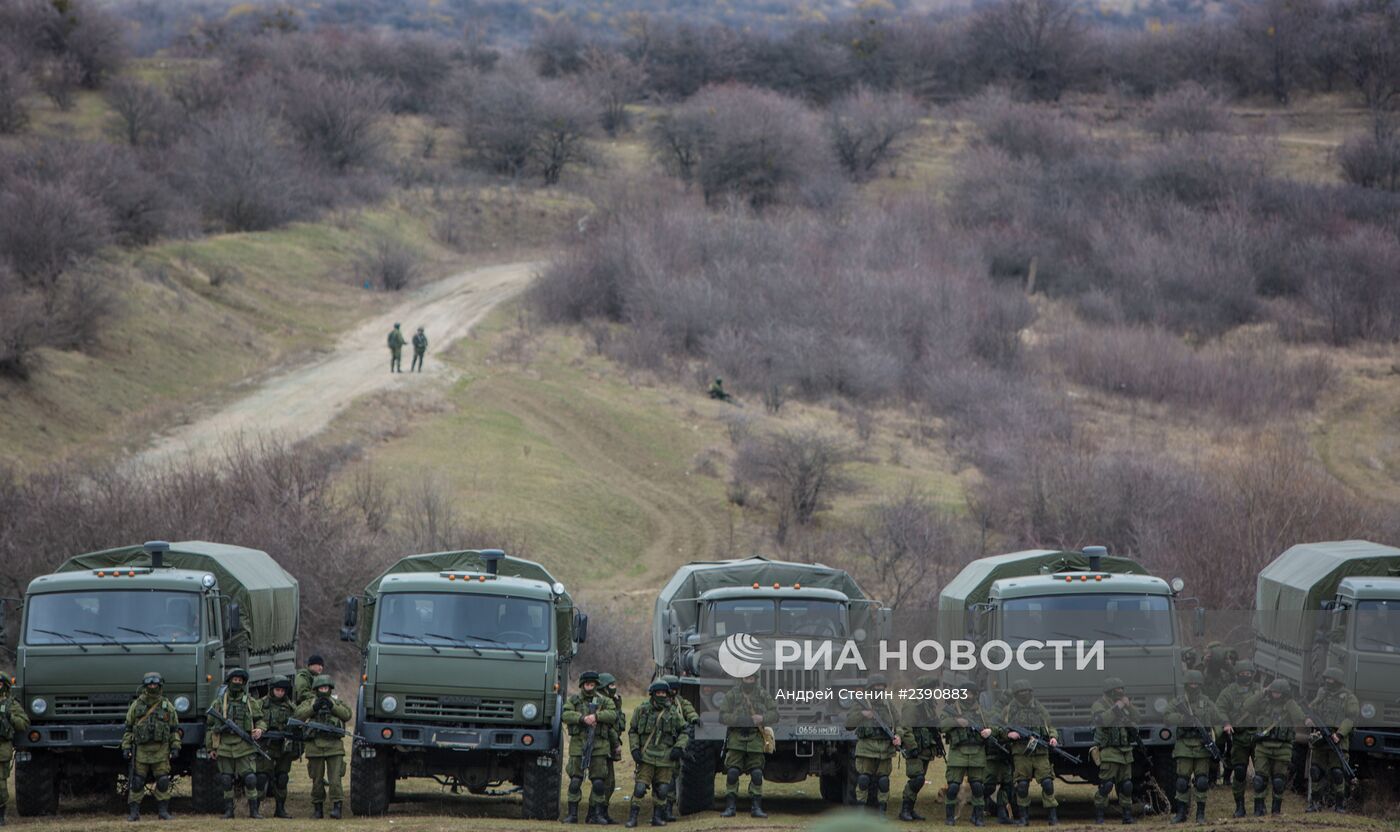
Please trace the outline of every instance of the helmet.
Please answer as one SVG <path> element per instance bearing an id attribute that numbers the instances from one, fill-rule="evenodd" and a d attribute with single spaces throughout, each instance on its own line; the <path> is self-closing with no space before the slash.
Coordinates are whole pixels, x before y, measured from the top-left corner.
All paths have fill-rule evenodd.
<path id="1" fill-rule="evenodd" d="M 600 675 L 597 671 L 589 670 L 581 672 L 578 679 L 580 687 L 587 682 L 599 683 Z"/>
<path id="2" fill-rule="evenodd" d="M 8 690 L 12 684 L 12 678 L 7 673 L 0 673 L 0 690 Z"/>
<path id="3" fill-rule="evenodd" d="M 1116 689 L 1125 688 L 1125 683 L 1120 677 L 1110 677 L 1105 679 L 1103 684 L 1104 686 L 1103 690 L 1107 693 Z"/>
<path id="4" fill-rule="evenodd" d="M 680 691 L 680 680 L 677 676 L 668 674 L 661 677 L 662 681 L 666 682 L 674 694 Z"/>
<path id="5" fill-rule="evenodd" d="M 1204 685 L 1204 676 L 1200 670 L 1190 670 L 1185 673 L 1184 680 L 1184 685 Z"/>
<path id="6" fill-rule="evenodd" d="M 1247 672 L 1252 673 L 1256 672 L 1254 664 L 1249 659 L 1243 659 L 1235 663 L 1235 671 L 1237 674 Z"/>
<path id="7" fill-rule="evenodd" d="M 888 685 L 887 677 L 882 674 L 877 673 L 870 676 L 867 681 L 867 687 L 886 686 Z"/>
<path id="8" fill-rule="evenodd" d="M 616 678 L 611 674 L 607 672 L 598 674 L 598 679 L 599 687 L 608 687 L 616 684 Z"/>
<path id="9" fill-rule="evenodd" d="M 921 688 L 930 689 L 938 687 L 940 683 L 939 675 L 935 674 L 926 674 L 920 676 L 915 679 L 915 685 Z"/>
<path id="10" fill-rule="evenodd" d="M 326 674 L 320 674 L 315 677 L 312 684 L 312 689 L 318 689 L 322 687 L 329 687 L 334 690 L 334 683 L 331 677 Z"/>
<path id="11" fill-rule="evenodd" d="M 959 678 L 953 686 L 968 689 L 968 690 L 980 692 L 982 688 L 980 682 L 975 678 L 971 676 L 959 677 Z"/>
<path id="12" fill-rule="evenodd" d="M 1291 696 L 1292 690 L 1290 685 L 1286 679 L 1276 679 L 1267 687 L 1267 691 L 1272 694 L 1275 693 L 1283 694 L 1285 696 Z"/>
<path id="13" fill-rule="evenodd" d="M 287 690 L 291 690 L 293 686 L 291 680 L 284 676 L 279 675 L 272 680 L 269 686 L 269 690 L 280 688 Z"/>
<path id="14" fill-rule="evenodd" d="M 163 678 L 159 672 L 148 672 L 143 676 L 142 683 L 143 686 L 155 685 L 159 685 L 163 686 Z"/>
<path id="15" fill-rule="evenodd" d="M 395 322 L 394 324 L 394 328 L 397 329 L 401 327 L 401 323 L 399 322 Z"/>
<path id="16" fill-rule="evenodd" d="M 231 683 L 234 678 L 242 678 L 246 684 L 248 677 L 248 672 L 242 668 L 233 668 L 228 671 L 224 678 L 225 685 Z"/>
<path id="17" fill-rule="evenodd" d="M 651 683 L 648 688 L 648 695 L 664 694 L 669 695 L 671 691 L 670 685 L 663 681 L 658 680 Z"/>
<path id="18" fill-rule="evenodd" d="M 1030 681 L 1026 679 L 1018 679 L 1013 681 L 1011 688 L 1013 694 L 1025 692 L 1033 692 L 1034 689 Z"/>
<path id="19" fill-rule="evenodd" d="M 312 654 L 307 660 L 307 666 L 319 665 L 324 666 L 325 662 L 322 656 L 318 654 Z"/>
<path id="20" fill-rule="evenodd" d="M 1344 679 L 1344 673 L 1340 667 L 1331 666 L 1326 669 L 1322 675 L 1325 680 L 1335 681 L 1341 683 Z"/>

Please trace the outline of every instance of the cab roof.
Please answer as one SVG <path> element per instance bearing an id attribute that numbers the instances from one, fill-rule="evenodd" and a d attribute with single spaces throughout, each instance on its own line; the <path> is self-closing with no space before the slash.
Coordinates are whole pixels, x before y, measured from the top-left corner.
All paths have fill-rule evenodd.
<path id="1" fill-rule="evenodd" d="M 387 575 L 380 580 L 379 587 L 380 594 L 409 592 L 523 596 L 552 601 L 553 593 L 550 584 L 540 580 L 507 576 L 493 576 L 474 573 L 445 571 L 437 573 L 422 572 Z"/>
<path id="2" fill-rule="evenodd" d="M 995 581 L 991 591 L 991 597 L 1001 599 L 1062 594 L 1135 594 L 1172 595 L 1171 589 L 1166 581 L 1155 576 L 1131 574 L 1118 574 L 1099 572 L 1074 572 L 1011 578 Z"/>
<path id="3" fill-rule="evenodd" d="M 1347 595 L 1358 600 L 1395 600 L 1400 599 L 1400 578 L 1386 577 L 1351 577 L 1342 580 L 1339 585 L 1338 593 Z"/>
<path id="4" fill-rule="evenodd" d="M 170 569 L 150 570 L 147 566 L 131 570 L 120 570 L 111 569 L 65 572 L 39 576 L 32 580 L 26 594 L 37 594 L 95 589 L 100 590 L 161 590 L 203 592 L 202 577 L 208 573 L 202 570 Z M 98 570 L 104 573 L 101 578 L 97 574 Z"/>
<path id="5" fill-rule="evenodd" d="M 790 586 L 774 589 L 771 585 L 765 586 L 761 585 L 756 588 L 750 586 L 741 587 L 724 587 L 707 590 L 701 594 L 700 599 L 705 602 L 738 599 L 746 600 L 755 599 L 789 599 L 846 602 L 849 598 L 840 591 L 822 588 L 794 587 Z"/>

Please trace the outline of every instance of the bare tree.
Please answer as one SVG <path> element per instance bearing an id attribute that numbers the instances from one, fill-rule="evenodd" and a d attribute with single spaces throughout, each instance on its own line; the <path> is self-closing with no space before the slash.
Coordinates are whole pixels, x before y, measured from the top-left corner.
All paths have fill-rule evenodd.
<path id="1" fill-rule="evenodd" d="M 852 484 L 843 470 L 850 459 L 850 452 L 839 438 L 814 429 L 799 429 L 777 433 L 760 439 L 749 440 L 740 448 L 735 461 L 735 479 L 759 484 L 773 503 L 777 512 L 775 537 L 782 544 L 793 525 L 804 526 L 810 523 L 817 512 L 825 507 L 830 498 L 852 488 Z"/>
<path id="2" fill-rule="evenodd" d="M 1075 5 L 1067 0 L 1000 0 L 979 13 L 971 26 L 971 38 L 976 59 L 990 80 L 1013 82 L 1027 95 L 1037 100 L 1057 100 L 1065 89 L 1079 79 L 1088 42 L 1084 23 Z"/>
<path id="3" fill-rule="evenodd" d="M 656 120 L 648 134 L 651 147 L 665 169 L 689 186 L 693 183 L 700 158 L 700 148 L 708 140 L 707 133 L 710 125 L 703 114 L 692 108 L 677 108 L 662 113 Z"/>
<path id="4" fill-rule="evenodd" d="M 17 56 L 7 49 L 0 48 L 0 134 L 16 133 L 24 129 L 29 121 L 29 109 L 26 99 L 30 92 L 31 84 Z"/>
<path id="5" fill-rule="evenodd" d="M 867 561 L 890 606 L 897 609 L 906 602 L 927 603 L 933 600 L 932 591 L 943 584 L 971 552 L 957 521 L 925 495 L 911 489 L 896 496 L 885 498 L 867 510 L 861 524 L 854 532 L 856 552 Z"/>
<path id="6" fill-rule="evenodd" d="M 1194 82 L 1189 82 L 1171 91 L 1153 97 L 1151 108 L 1143 123 L 1144 128 L 1164 140 L 1178 136 L 1229 132 L 1231 128 L 1230 113 L 1220 98 Z"/>
<path id="7" fill-rule="evenodd" d="M 127 58 L 127 49 L 125 41 L 125 23 L 114 14 L 91 0 L 64 0 L 63 4 L 55 4 L 64 18 L 62 51 L 72 56 L 80 68 L 82 85 L 89 89 L 97 89 L 120 70 Z"/>
<path id="8" fill-rule="evenodd" d="M 601 108 L 601 126 L 610 137 L 628 128 L 629 122 L 627 107 L 640 97 L 646 82 L 645 70 L 617 51 L 600 49 L 594 46 L 585 53 L 582 80 L 583 85 L 598 101 Z"/>
<path id="9" fill-rule="evenodd" d="M 919 109 L 913 98 L 903 93 L 881 93 L 863 87 L 835 101 L 827 113 L 827 131 L 837 158 L 849 177 L 856 181 L 863 181 L 873 176 L 880 165 L 890 162 L 902 153 L 904 140 L 918 127 Z"/>
<path id="10" fill-rule="evenodd" d="M 1296 88 L 1305 81 L 1313 66 L 1313 56 L 1317 48 L 1318 24 L 1322 21 L 1325 11 L 1319 0 L 1266 0 L 1242 6 L 1237 24 L 1237 31 L 1244 46 L 1246 59 L 1261 77 L 1260 82 L 1279 104 L 1288 104 Z"/>
<path id="11" fill-rule="evenodd" d="M 282 112 L 298 145 L 311 156 L 331 170 L 342 173 L 350 169 L 371 167 L 378 159 L 387 139 L 381 123 L 388 109 L 388 95 L 379 83 L 346 78 L 335 78 L 309 73 L 292 79 L 284 99 Z"/>
<path id="12" fill-rule="evenodd" d="M 309 207 L 305 184 L 306 173 L 279 137 L 276 122 L 262 112 L 242 110 L 228 110 L 202 124 L 184 143 L 176 170 L 186 192 L 203 211 L 207 223 L 214 227 L 237 231 L 259 230 L 274 227 L 304 214 Z"/>
<path id="13" fill-rule="evenodd" d="M 596 113 L 577 85 L 566 81 L 550 81 L 542 84 L 535 102 L 537 123 L 531 149 L 531 157 L 547 186 L 557 184 L 566 167 L 591 161 L 587 139 L 594 130 Z"/>
<path id="14" fill-rule="evenodd" d="M 1345 65 L 1347 73 L 1371 115 L 1373 135 L 1379 140 L 1389 136 L 1395 129 L 1395 113 L 1400 107 L 1400 11 L 1392 7 L 1377 11 L 1361 13 L 1345 29 Z"/>
<path id="15" fill-rule="evenodd" d="M 62 111 L 67 112 L 74 106 L 76 93 L 82 82 L 82 69 L 76 59 L 70 55 L 62 55 L 53 57 L 43 62 L 38 72 L 39 85 L 44 94 Z"/>
<path id="16" fill-rule="evenodd" d="M 112 129 L 123 141 L 134 147 L 149 144 L 162 144 L 170 138 L 171 115 L 169 102 L 161 92 L 151 85 L 134 79 L 122 78 L 110 83 L 105 98 L 114 113 Z"/>
<path id="17" fill-rule="evenodd" d="M 62 180 L 52 182 L 21 178 L 9 181 L 0 196 L 0 254 L 23 283 L 50 291 L 65 270 L 91 256 L 111 240 L 109 221 L 100 204 L 73 182 Z"/>
<path id="18" fill-rule="evenodd" d="M 465 143 L 480 161 L 500 172 L 517 178 L 524 173 L 530 161 L 537 126 L 535 104 L 541 84 L 526 67 L 514 65 L 487 76 L 479 76 L 479 81 L 469 92 L 461 116 Z"/>

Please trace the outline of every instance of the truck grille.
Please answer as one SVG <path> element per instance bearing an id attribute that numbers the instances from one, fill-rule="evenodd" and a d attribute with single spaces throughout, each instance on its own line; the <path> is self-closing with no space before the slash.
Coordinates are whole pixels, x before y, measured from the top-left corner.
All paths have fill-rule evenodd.
<path id="1" fill-rule="evenodd" d="M 1395 725 L 1400 725 L 1400 705 L 1392 704 L 1384 706 L 1382 712 L 1383 724 L 1388 726 Z"/>
<path id="2" fill-rule="evenodd" d="M 53 716 L 77 719 L 112 719 L 123 721 L 133 697 L 121 694 L 95 694 L 93 695 L 59 695 L 54 698 Z"/>
<path id="3" fill-rule="evenodd" d="M 1080 699 L 1068 697 L 1036 697 L 1047 710 L 1056 726 L 1068 726 L 1089 725 L 1092 720 L 1091 715 L 1093 704 L 1098 698 Z M 1156 716 L 1155 712 L 1150 715 L 1147 709 L 1147 700 L 1145 696 L 1135 696 L 1130 698 L 1143 721 L 1150 721 Z"/>
<path id="4" fill-rule="evenodd" d="M 484 719 L 510 719 L 514 717 L 515 709 L 512 701 L 505 699 L 489 699 L 468 697 L 405 696 L 404 715 L 412 717 L 458 721 L 468 721 Z"/>
<path id="5" fill-rule="evenodd" d="M 804 670 L 800 668 L 784 668 L 780 670 L 769 668 L 760 669 L 759 684 L 773 696 L 780 690 L 794 691 L 807 690 L 820 690 L 824 688 L 821 671 L 813 670 Z M 778 701 L 778 712 L 785 716 L 816 713 L 822 710 L 822 706 L 812 702 L 803 702 L 784 699 Z"/>

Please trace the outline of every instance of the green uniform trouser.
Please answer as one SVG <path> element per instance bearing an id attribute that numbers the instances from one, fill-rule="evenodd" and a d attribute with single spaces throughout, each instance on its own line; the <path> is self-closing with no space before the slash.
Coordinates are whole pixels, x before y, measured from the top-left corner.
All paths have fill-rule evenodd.
<path id="1" fill-rule="evenodd" d="M 420 351 L 415 349 L 411 365 L 411 370 L 421 370 L 424 358 L 425 351 Z"/>
<path id="2" fill-rule="evenodd" d="M 987 797 L 993 797 L 993 803 L 997 805 L 1010 805 L 1013 801 L 1013 763 L 1000 753 L 988 753 L 984 779 Z M 995 795 L 998 788 L 1001 790 L 999 795 Z"/>
<path id="3" fill-rule="evenodd" d="M 138 761 L 134 764 L 134 773 L 143 783 L 143 790 L 130 792 L 128 796 L 128 803 L 139 803 L 143 797 L 144 785 L 148 784 L 154 787 L 154 795 L 157 801 L 165 801 L 171 798 L 173 790 L 172 785 L 168 779 L 171 771 L 170 761 L 167 757 L 155 763 L 145 763 Z M 167 777 L 167 784 L 165 789 L 161 789 L 156 785 L 161 777 Z"/>
<path id="4" fill-rule="evenodd" d="M 1313 786 L 1314 794 L 1326 800 L 1341 801 L 1345 796 L 1345 775 L 1338 757 L 1324 741 L 1312 746 L 1311 753 Z M 1341 747 L 1343 758 L 1349 760 L 1349 756 L 1344 747 L 1349 738 L 1343 735 Z"/>
<path id="5" fill-rule="evenodd" d="M 857 782 L 855 790 L 856 804 L 865 804 L 869 797 L 870 787 L 875 787 L 880 802 L 887 802 L 890 785 L 890 775 L 893 769 L 893 759 L 856 756 L 855 761 L 855 770 L 857 774 Z"/>
<path id="6" fill-rule="evenodd" d="M 5 758 L 0 764 L 0 808 L 8 807 L 9 795 L 8 783 L 11 772 L 11 759 Z"/>
<path id="7" fill-rule="evenodd" d="M 1231 786 L 1232 794 L 1237 798 L 1244 797 L 1247 789 L 1248 769 L 1253 757 L 1254 741 L 1242 739 L 1246 732 L 1237 730 L 1233 737 L 1229 758 L 1229 765 L 1233 768 Z"/>
<path id="8" fill-rule="evenodd" d="M 904 801 L 915 801 L 919 790 L 924 786 L 931 759 L 926 759 L 921 756 L 906 758 L 905 765 L 907 780 L 902 795 Z"/>
<path id="9" fill-rule="evenodd" d="M 288 796 L 288 787 L 289 777 L 296 755 L 288 751 L 278 752 L 272 749 L 267 750 L 272 759 L 268 761 L 258 758 L 258 770 L 261 781 L 260 785 L 266 795 L 280 801 L 285 801 Z"/>
<path id="10" fill-rule="evenodd" d="M 401 370 L 401 360 L 402 348 L 391 348 L 391 371 L 397 370 Z"/>
<path id="11" fill-rule="evenodd" d="M 246 787 L 245 776 L 251 774 L 256 778 L 256 755 L 250 754 L 237 757 L 230 757 L 220 753 L 216 759 L 217 770 L 221 776 L 226 775 L 232 779 L 227 779 L 223 794 L 224 800 L 232 800 L 234 796 L 234 785 L 240 782 L 245 782 L 245 796 L 249 799 L 258 799 L 260 795 L 255 785 L 252 789 Z"/>
<path id="12" fill-rule="evenodd" d="M 312 787 L 311 791 L 313 804 L 323 804 L 326 798 L 328 786 L 330 800 L 334 803 L 344 801 L 343 781 L 345 763 L 343 755 L 321 757 L 307 756 L 307 768 Z"/>
<path id="13" fill-rule="evenodd" d="M 1058 807 L 1058 802 L 1053 793 L 1053 785 L 1048 793 L 1043 784 L 1047 779 L 1053 781 L 1054 774 L 1048 750 L 1028 754 L 1019 752 L 1014 758 L 1014 778 L 1016 782 L 1016 802 L 1018 806 L 1027 808 L 1031 805 L 1030 790 L 1030 781 L 1034 781 L 1041 786 L 1041 802 L 1043 807 L 1048 808 Z"/>
<path id="14" fill-rule="evenodd" d="M 1123 781 L 1132 781 L 1133 768 L 1131 763 L 1111 762 L 1105 761 L 1100 763 L 1098 774 L 1100 784 L 1111 783 L 1116 789 Z M 1101 809 L 1107 806 L 1109 801 L 1108 792 L 1100 788 L 1095 791 L 1093 799 L 1094 806 Z M 1121 791 L 1119 795 L 1120 803 L 1124 801 Z"/>
<path id="15" fill-rule="evenodd" d="M 947 769 L 946 781 L 950 787 L 960 784 L 965 777 L 968 781 L 969 795 L 974 791 L 973 784 L 980 783 L 985 790 L 985 766 L 955 766 L 949 765 Z M 959 797 L 951 787 L 944 802 L 948 805 L 956 805 Z M 983 799 L 974 795 L 971 799 L 976 800 Z"/>
<path id="16" fill-rule="evenodd" d="M 585 771 L 581 754 L 570 757 L 566 772 L 570 779 L 567 794 L 568 803 L 579 803 L 582 798 L 582 786 L 585 779 L 606 785 L 608 774 L 610 748 L 603 753 L 593 754 Z M 590 787 L 589 806 L 601 806 L 607 804 L 610 793 L 595 785 Z"/>
<path id="17" fill-rule="evenodd" d="M 1177 780 L 1176 787 L 1177 799 L 1184 802 L 1188 800 L 1192 791 L 1194 791 L 1196 801 L 1201 803 L 1206 802 L 1213 762 L 1210 756 L 1197 757 L 1193 756 L 1177 756 L 1175 762 Z"/>
<path id="18" fill-rule="evenodd" d="M 766 761 L 765 755 L 761 752 L 749 752 L 733 749 L 726 749 L 724 760 L 724 767 L 728 774 L 726 780 L 726 796 L 737 796 L 740 776 L 745 773 L 763 769 Z M 747 792 L 750 797 L 762 797 L 762 782 L 754 783 L 751 774 Z M 732 770 L 737 770 L 739 774 L 734 774 Z"/>
<path id="19" fill-rule="evenodd" d="M 1254 756 L 1255 774 L 1255 797 L 1262 797 L 1272 782 L 1274 797 L 1281 799 L 1287 789 L 1291 774 L 1292 752 L 1292 744 L 1288 742 L 1261 741 L 1256 744 Z"/>
<path id="20" fill-rule="evenodd" d="M 653 808 L 665 804 L 665 797 L 657 794 L 657 789 L 664 785 L 669 793 L 671 780 L 673 775 L 673 767 L 668 765 L 661 765 L 644 762 L 637 766 L 635 776 L 635 782 L 633 800 L 635 806 L 644 794 L 647 788 L 651 788 Z"/>

